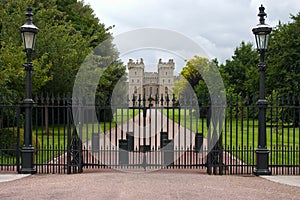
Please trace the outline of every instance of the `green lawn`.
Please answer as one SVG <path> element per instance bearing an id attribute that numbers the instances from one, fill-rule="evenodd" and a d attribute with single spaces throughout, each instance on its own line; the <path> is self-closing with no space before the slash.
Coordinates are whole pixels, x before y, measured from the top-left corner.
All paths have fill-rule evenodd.
<path id="1" fill-rule="evenodd" d="M 141 112 L 143 111 L 140 109 L 129 109 L 125 108 L 123 109 L 117 109 L 117 110 L 113 115 L 113 121 L 119 124 L 120 123 L 124 122 L 128 119 L 130 119 L 137 115 Z"/>
<path id="2" fill-rule="evenodd" d="M 38 150 L 39 150 L 36 159 L 36 163 L 43 163 L 49 161 L 58 156 L 62 154 L 67 150 L 67 146 L 68 142 L 67 139 L 68 134 L 73 135 L 74 127 L 70 127 L 70 129 L 65 125 L 49 125 L 49 134 L 46 133 L 45 127 L 34 127 L 33 134 L 37 136 L 37 141 L 39 145 Z M 92 133 L 103 133 L 110 130 L 113 127 L 131 118 L 141 112 L 137 109 L 118 109 L 113 115 L 113 121 L 104 123 L 104 122 L 97 123 L 91 124 L 92 123 L 84 124 L 80 127 L 78 125 L 76 129 L 78 135 L 82 138 L 83 144 L 92 138 Z"/>
<path id="3" fill-rule="evenodd" d="M 14 156 L 8 155 L 10 154 L 14 154 L 15 151 L 13 150 L 9 151 L 5 150 L 6 151 L 2 150 L 2 152 L 0 149 L 0 164 L 16 164 L 16 157 Z"/>
<path id="4" fill-rule="evenodd" d="M 238 157 L 246 163 L 255 164 L 254 150 L 258 147 L 258 119 L 231 119 L 227 117 L 223 126 L 223 138 L 222 142 L 223 146 L 227 151 L 230 150 L 232 154 Z M 299 131 L 300 127 L 294 128 L 285 124 L 277 127 L 267 125 L 266 132 L 267 142 L 267 146 L 270 151 L 270 155 L 269 158 L 272 164 L 300 164 L 299 140 L 300 136 Z M 204 137 L 207 137 L 208 131 L 206 124 L 206 119 L 202 118 L 198 119 L 192 115 L 193 112 L 189 110 L 169 109 L 169 111 L 165 110 L 163 112 L 165 116 L 169 116 L 170 119 L 174 119 L 175 122 L 180 122 L 181 125 L 186 127 L 194 132 L 200 132 L 204 134 Z"/>
<path id="5" fill-rule="evenodd" d="M 255 149 L 257 148 L 258 140 L 258 119 L 236 119 L 231 120 L 228 116 L 223 126 L 223 138 L 222 142 L 225 149 L 241 159 L 244 162 L 250 164 L 255 164 Z M 271 152 L 269 157 L 272 164 L 300 164 L 299 140 L 300 136 L 299 131 L 299 127 L 295 128 L 288 126 L 279 125 L 278 127 L 272 126 L 267 126 L 267 147 Z M 49 134 L 47 134 L 44 127 L 33 127 L 33 134 L 38 142 L 37 150 L 36 163 L 45 163 L 62 154 L 67 150 L 67 142 L 68 129 L 67 125 L 49 125 Z M 119 109 L 114 114 L 114 121 L 110 123 L 83 124 L 82 127 L 77 127 L 77 133 L 80 134 L 84 142 L 91 139 L 93 132 L 102 133 L 109 130 L 112 127 L 116 126 L 117 123 L 122 123 L 136 115 L 142 111 L 137 109 L 133 110 Z M 195 132 L 203 133 L 206 138 L 208 134 L 208 131 L 205 118 L 196 119 L 192 110 L 178 109 L 164 109 L 163 114 L 167 116 L 168 113 L 169 118 Z M 11 157 L 2 153 L 0 156 L 0 163 L 14 162 Z M 71 127 L 69 134 L 73 133 L 74 127 Z"/>
<path id="6" fill-rule="evenodd" d="M 70 130 L 67 126 L 63 125 L 57 126 L 59 125 L 49 126 L 49 133 L 48 135 L 43 127 L 38 127 L 34 130 L 33 134 L 35 134 L 38 141 L 39 146 L 37 149 L 38 151 L 36 159 L 37 163 L 43 163 L 49 161 L 58 156 L 62 154 L 67 150 L 68 138 L 68 134 L 72 135 L 75 129 L 75 127 L 70 127 Z M 83 143 L 88 140 L 91 140 L 92 133 L 98 133 L 98 132 L 102 133 L 108 130 L 112 127 L 116 126 L 115 122 L 107 123 L 102 122 L 95 124 L 83 124 L 82 127 L 77 127 L 76 129 L 77 133 L 82 139 Z"/>

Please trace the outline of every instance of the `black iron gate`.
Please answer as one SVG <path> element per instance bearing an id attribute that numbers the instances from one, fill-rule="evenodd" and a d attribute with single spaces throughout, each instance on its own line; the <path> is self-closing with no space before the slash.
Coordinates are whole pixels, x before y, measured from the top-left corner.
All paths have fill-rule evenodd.
<path id="1" fill-rule="evenodd" d="M 235 99 L 229 97 L 226 110 L 226 117 L 222 127 L 220 127 L 222 119 L 216 119 L 210 116 L 210 103 L 205 101 L 201 102 L 193 107 L 194 102 L 179 102 L 173 98 L 155 98 L 148 101 L 139 97 L 130 104 L 113 106 L 106 106 L 107 102 L 99 102 L 94 106 L 89 105 L 72 107 L 71 102 L 78 101 L 66 96 L 60 97 L 35 97 L 35 104 L 33 108 L 33 144 L 35 148 L 34 163 L 38 173 L 78 173 L 92 169 L 96 170 L 107 169 L 136 170 L 179 169 L 194 169 L 211 174 L 252 174 L 255 164 L 255 150 L 257 146 L 257 107 L 252 103 L 256 100 Z M 285 99 L 273 98 L 270 102 L 267 114 L 267 142 L 270 153 L 269 161 L 272 174 L 300 174 L 299 125 L 300 112 L 299 99 Z M 7 97 L 1 99 L 0 110 L 0 171 L 19 171 L 21 166 L 20 149 L 23 142 L 24 133 L 23 129 L 24 117 L 22 106 L 15 102 L 21 101 Z M 81 115 L 81 124 L 74 123 L 74 117 Z M 91 112 L 97 112 L 94 118 Z M 221 134 L 217 130 L 222 130 Z"/>
<path id="2" fill-rule="evenodd" d="M 214 132 L 215 126 L 219 126 L 219 123 L 213 124 L 209 132 L 207 128 L 209 124 L 206 119 L 209 105 L 203 106 L 199 109 L 198 105 L 191 101 L 182 102 L 179 104 L 174 97 L 170 98 L 168 96 L 159 98 L 150 98 L 146 101 L 145 97 L 139 97 L 128 102 L 125 106 L 107 107 L 105 109 L 112 110 L 113 115 L 110 121 L 103 120 L 100 118 L 107 119 L 106 115 L 101 115 L 97 122 L 100 121 L 100 124 L 92 124 L 89 120 L 85 121 L 84 117 L 79 121 L 84 121 L 86 125 L 79 134 L 86 139 L 82 142 L 83 148 L 83 168 L 111 168 L 125 170 L 153 170 L 169 168 L 176 169 L 198 169 L 210 173 L 222 173 L 222 170 L 215 169 L 223 166 L 222 160 L 223 150 L 219 146 L 215 144 L 218 138 L 213 141 L 213 134 L 219 135 Z M 98 113 L 108 113 L 102 106 L 98 108 Z M 89 109 L 87 107 L 84 116 L 88 116 Z M 214 149 L 209 155 L 209 149 Z"/>
<path id="3" fill-rule="evenodd" d="M 20 130 L 20 112 L 21 108 L 18 104 L 17 106 L 13 105 L 10 105 L 6 102 L 10 101 L 14 101 L 15 97 L 7 98 L 0 97 L 1 101 L 0 110 L 0 171 L 13 171 L 20 172 L 20 149 L 21 145 L 24 140 L 21 138 L 24 134 L 24 132 Z"/>

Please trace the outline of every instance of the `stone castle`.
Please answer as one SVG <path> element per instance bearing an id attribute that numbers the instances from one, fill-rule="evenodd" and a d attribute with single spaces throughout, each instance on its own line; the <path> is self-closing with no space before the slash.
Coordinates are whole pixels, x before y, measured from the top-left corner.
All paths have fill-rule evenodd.
<path id="1" fill-rule="evenodd" d="M 142 58 L 140 60 L 135 62 L 130 58 L 128 64 L 128 69 L 129 97 L 132 101 L 133 96 L 138 97 L 140 94 L 142 98 L 145 95 L 147 102 L 150 97 L 155 99 L 156 95 L 160 98 L 161 96 L 172 95 L 173 91 L 174 82 L 176 78 L 174 75 L 175 64 L 172 58 L 167 62 L 163 62 L 160 58 L 157 67 L 157 72 L 145 72 L 145 65 Z"/>

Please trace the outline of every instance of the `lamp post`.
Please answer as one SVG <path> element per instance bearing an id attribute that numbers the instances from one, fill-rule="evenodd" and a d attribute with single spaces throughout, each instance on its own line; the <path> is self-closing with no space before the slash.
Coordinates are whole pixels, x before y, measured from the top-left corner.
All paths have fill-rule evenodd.
<path id="1" fill-rule="evenodd" d="M 25 174 L 32 174 L 36 173 L 36 169 L 34 167 L 34 148 L 32 145 L 32 107 L 34 102 L 32 98 L 31 89 L 32 84 L 31 79 L 31 73 L 33 69 L 33 65 L 31 61 L 31 55 L 34 50 L 36 35 L 39 29 L 32 23 L 32 15 L 33 17 L 32 9 L 28 6 L 26 15 L 27 19 L 26 23 L 22 26 L 20 28 L 24 45 L 24 50 L 26 53 L 26 63 L 22 65 L 25 67 L 26 75 L 26 93 L 25 98 L 23 102 L 25 109 L 25 113 L 24 136 L 24 144 L 21 151 L 22 155 L 22 167 L 20 173 Z"/>
<path id="2" fill-rule="evenodd" d="M 266 64 L 264 60 L 265 52 L 267 51 L 267 47 L 270 33 L 271 33 L 272 29 L 269 25 L 265 24 L 265 18 L 266 14 L 264 11 L 265 9 L 262 4 L 259 8 L 259 22 L 260 22 L 257 26 L 252 29 L 252 31 L 255 36 L 257 46 L 257 50 L 260 54 L 260 62 L 258 65 L 258 69 L 260 74 L 259 87 L 259 99 L 257 103 L 259 109 L 258 140 L 258 147 L 256 150 L 256 167 L 253 172 L 256 175 L 270 175 L 271 173 L 268 167 L 268 161 L 269 151 L 266 145 L 266 115 L 267 101 L 265 98 L 265 76 Z"/>

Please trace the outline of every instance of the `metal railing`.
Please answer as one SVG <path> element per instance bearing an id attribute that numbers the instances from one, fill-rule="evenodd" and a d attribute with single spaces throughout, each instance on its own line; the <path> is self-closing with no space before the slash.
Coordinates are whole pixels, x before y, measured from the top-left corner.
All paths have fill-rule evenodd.
<path id="1" fill-rule="evenodd" d="M 34 162 L 38 173 L 76 173 L 91 169 L 97 170 L 106 169 L 134 170 L 179 169 L 194 169 L 211 174 L 252 174 L 256 161 L 255 149 L 258 143 L 258 109 L 254 99 L 244 98 L 228 98 L 221 134 L 214 135 L 215 121 L 221 119 L 210 119 L 210 112 L 211 106 L 208 100 L 198 100 L 197 106 L 189 104 L 179 105 L 174 97 L 162 98 L 153 98 L 148 102 L 144 99 L 138 98 L 124 106 L 106 106 L 108 101 L 102 102 L 96 100 L 95 105 L 71 106 L 72 99 L 66 96 L 54 97 L 34 97 L 35 104 L 33 108 L 33 126 L 32 135 L 35 151 Z M 267 147 L 269 151 L 269 168 L 273 174 L 283 174 L 287 175 L 300 174 L 300 152 L 299 148 L 300 138 L 300 113 L 299 98 L 270 98 L 267 110 Z M 24 109 L 16 98 L 2 97 L 0 104 L 0 171 L 19 171 L 21 165 L 20 150 L 23 140 Z M 80 124 L 74 124 L 77 110 L 80 114 Z M 211 143 L 211 138 L 218 136 L 216 142 Z"/>

